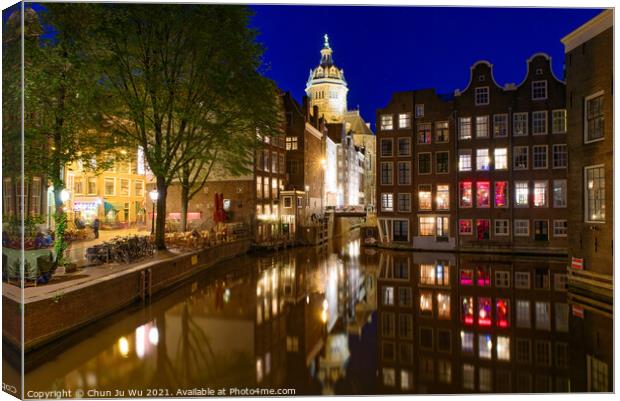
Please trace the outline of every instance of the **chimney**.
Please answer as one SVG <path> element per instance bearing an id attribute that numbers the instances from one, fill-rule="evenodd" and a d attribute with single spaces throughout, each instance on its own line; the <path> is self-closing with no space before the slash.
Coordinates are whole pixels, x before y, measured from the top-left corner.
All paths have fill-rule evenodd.
<path id="1" fill-rule="evenodd" d="M 311 120 L 309 118 L 309 111 L 308 96 L 306 95 L 304 95 L 302 99 L 302 107 L 305 119 L 307 121 Z"/>

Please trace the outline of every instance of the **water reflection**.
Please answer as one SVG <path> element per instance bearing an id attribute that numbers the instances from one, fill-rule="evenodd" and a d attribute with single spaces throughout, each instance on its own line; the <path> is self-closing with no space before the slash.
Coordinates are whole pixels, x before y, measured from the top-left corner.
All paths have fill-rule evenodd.
<path id="1" fill-rule="evenodd" d="M 131 389 L 167 388 L 173 396 L 177 389 L 196 387 L 226 388 L 231 387 L 295 388 L 297 394 L 532 392 L 582 390 L 573 359 L 587 359 L 579 352 L 579 340 L 569 336 L 570 320 L 566 294 L 566 268 L 563 261 L 541 258 L 451 254 L 399 252 L 361 248 L 358 238 L 324 247 L 296 249 L 271 255 L 249 255 L 226 263 L 144 307 L 114 317 L 109 325 L 93 334 L 85 330 L 68 348 L 54 358 L 33 354 L 27 358 L 46 361 L 25 374 L 27 390 L 74 389 Z"/>

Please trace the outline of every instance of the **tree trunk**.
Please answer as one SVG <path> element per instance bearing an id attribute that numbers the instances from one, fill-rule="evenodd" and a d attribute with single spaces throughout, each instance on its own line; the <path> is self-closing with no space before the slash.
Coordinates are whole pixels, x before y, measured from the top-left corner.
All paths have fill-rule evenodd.
<path id="1" fill-rule="evenodd" d="M 181 231 L 183 232 L 187 231 L 187 218 L 189 199 L 189 187 L 185 186 L 186 185 L 181 185 Z"/>
<path id="2" fill-rule="evenodd" d="M 167 190 L 168 186 L 164 177 L 160 176 L 156 177 L 158 196 L 156 214 L 155 239 L 155 244 L 158 250 L 166 250 L 165 239 L 165 226 L 166 206 Z"/>
<path id="3" fill-rule="evenodd" d="M 54 250 L 56 254 L 56 260 L 59 265 L 64 265 L 65 262 L 64 257 L 64 253 L 67 247 L 64 237 L 67 224 L 67 217 L 64 212 L 62 199 L 61 198 L 61 193 L 64 188 L 64 185 L 60 177 L 52 177 L 55 207 L 54 220 L 55 225 L 54 240 Z"/>

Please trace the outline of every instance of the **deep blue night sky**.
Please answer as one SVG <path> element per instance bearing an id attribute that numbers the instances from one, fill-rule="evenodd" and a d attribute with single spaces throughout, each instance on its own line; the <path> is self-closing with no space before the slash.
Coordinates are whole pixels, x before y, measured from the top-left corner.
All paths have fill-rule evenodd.
<path id="1" fill-rule="evenodd" d="M 275 80 L 282 90 L 291 91 L 297 100 L 301 101 L 310 69 L 319 63 L 324 33 L 328 33 L 336 65 L 344 69 L 349 88 L 348 107 L 353 110 L 359 104 L 363 118 L 374 126 L 376 109 L 384 107 L 394 91 L 430 88 L 436 88 L 439 93 L 453 93 L 454 89 L 464 89 L 468 82 L 470 66 L 478 60 L 485 59 L 493 63 L 495 80 L 501 85 L 508 82 L 521 83 L 526 71 L 526 61 L 533 53 L 544 52 L 551 55 L 556 76 L 563 79 L 564 50 L 560 39 L 599 13 L 600 9 L 401 7 L 287 6 L 251 6 L 255 13 L 251 25 L 260 31 L 259 40 L 267 48 L 264 57 L 266 75 Z"/>

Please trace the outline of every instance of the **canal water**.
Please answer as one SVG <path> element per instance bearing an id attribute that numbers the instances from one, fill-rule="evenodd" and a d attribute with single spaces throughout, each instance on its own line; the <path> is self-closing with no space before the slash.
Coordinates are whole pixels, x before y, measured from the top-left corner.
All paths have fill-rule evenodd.
<path id="1" fill-rule="evenodd" d="M 449 253 L 399 252 L 361 247 L 359 239 L 354 236 L 319 247 L 307 247 L 267 254 L 250 254 L 220 264 L 146 305 L 130 308 L 66 338 L 63 342 L 27 355 L 25 391 L 77 390 L 86 396 L 178 396 L 230 394 L 247 389 L 293 389 L 297 395 L 318 394 L 450 393 L 493 392 L 562 392 L 611 387 L 608 378 L 587 378 L 595 363 L 610 364 L 605 373 L 611 378 L 611 362 L 603 355 L 587 355 L 587 341 L 612 342 L 611 338 L 580 322 L 567 303 L 565 261 L 539 257 L 515 257 Z"/>

